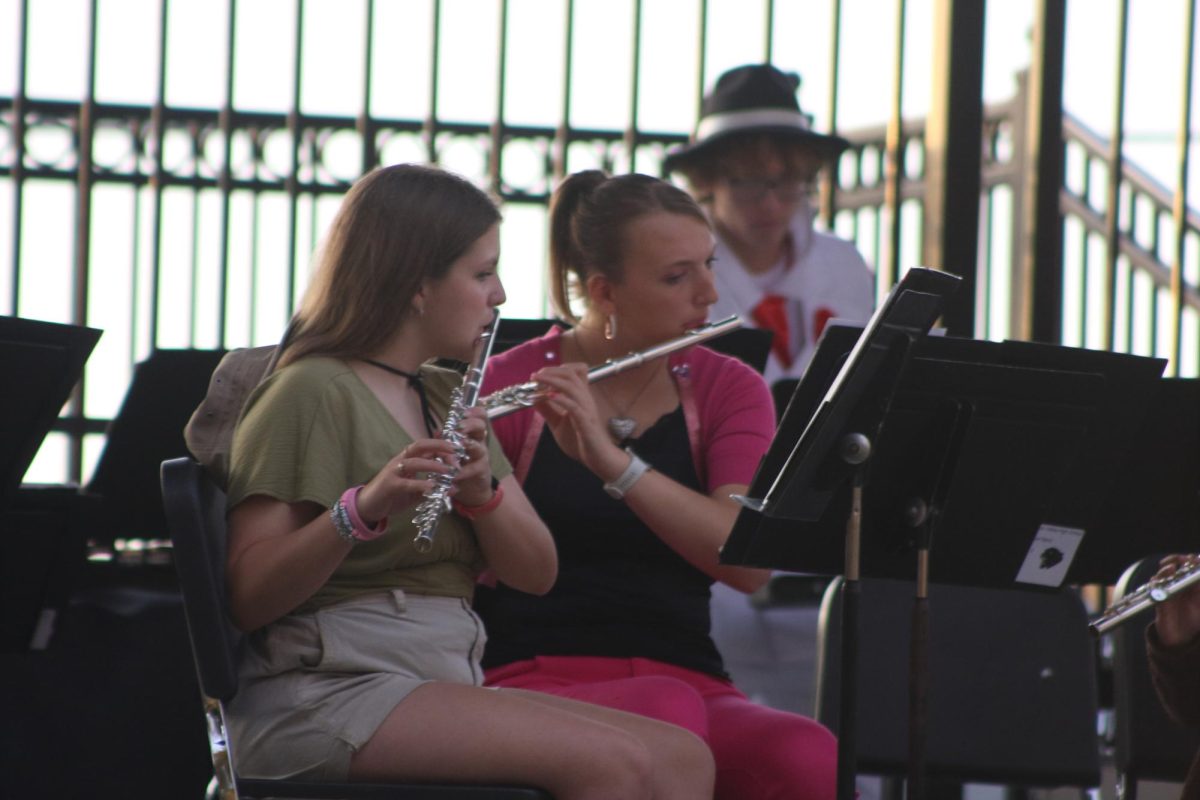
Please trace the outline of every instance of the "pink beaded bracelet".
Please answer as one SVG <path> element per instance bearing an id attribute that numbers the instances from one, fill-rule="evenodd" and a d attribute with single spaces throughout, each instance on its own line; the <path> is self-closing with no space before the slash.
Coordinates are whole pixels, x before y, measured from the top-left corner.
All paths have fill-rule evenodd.
<path id="1" fill-rule="evenodd" d="M 363 488 L 362 484 L 347 489 L 341 497 L 339 502 L 343 505 L 351 523 L 353 537 L 359 541 L 370 541 L 377 538 L 387 531 L 388 520 L 386 516 L 378 521 L 373 528 L 367 526 L 358 511 L 357 500 L 358 493 Z"/>

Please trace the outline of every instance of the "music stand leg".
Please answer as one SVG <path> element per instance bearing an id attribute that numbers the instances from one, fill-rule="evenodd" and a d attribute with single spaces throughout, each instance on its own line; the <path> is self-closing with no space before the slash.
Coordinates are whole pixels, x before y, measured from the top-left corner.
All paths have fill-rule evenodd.
<path id="1" fill-rule="evenodd" d="M 869 445 L 862 452 L 862 460 L 850 462 L 860 464 L 853 477 L 850 515 L 847 520 L 844 582 L 842 587 L 841 640 L 841 681 L 840 685 L 837 784 L 837 796 L 839 800 L 854 800 L 856 793 L 856 704 L 859 608 L 861 595 L 860 564 L 863 473 L 861 463 L 865 460 Z"/>
<path id="2" fill-rule="evenodd" d="M 926 796 L 925 771 L 927 715 L 929 614 L 928 593 L 928 566 L 929 552 L 926 541 L 917 551 L 917 578 L 912 617 L 909 675 L 909 754 L 908 797 L 912 800 L 923 800 Z"/>

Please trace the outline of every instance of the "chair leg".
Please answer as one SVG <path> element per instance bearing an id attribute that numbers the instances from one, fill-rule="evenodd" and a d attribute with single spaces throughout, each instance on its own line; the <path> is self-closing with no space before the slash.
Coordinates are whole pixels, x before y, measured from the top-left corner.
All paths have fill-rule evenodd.
<path id="1" fill-rule="evenodd" d="M 1116 779 L 1116 796 L 1117 800 L 1136 800 L 1137 796 L 1137 781 L 1136 777 L 1127 773 L 1118 772 Z"/>
<path id="2" fill-rule="evenodd" d="M 220 703 L 212 698 L 204 697 L 203 702 L 208 732 L 210 752 L 214 770 L 214 776 L 206 792 L 206 800 L 238 800 L 236 783 L 233 777 L 233 768 L 231 764 L 223 713 Z"/>

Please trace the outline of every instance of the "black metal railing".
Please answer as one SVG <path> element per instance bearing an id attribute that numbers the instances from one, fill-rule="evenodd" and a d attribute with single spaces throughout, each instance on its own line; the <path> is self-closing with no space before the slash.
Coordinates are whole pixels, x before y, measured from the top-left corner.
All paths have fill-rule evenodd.
<path id="1" fill-rule="evenodd" d="M 72 101 L 25 96 L 29 2 L 20 5 L 17 89 L 0 99 L 0 192 L 11 197 L 7 252 L 0 257 L 0 312 L 103 327 L 105 335 L 56 431 L 70 453 L 63 480 L 82 482 L 137 363 L 157 348 L 221 348 L 266 343 L 278 336 L 305 282 L 309 257 L 340 197 L 353 180 L 376 164 L 410 161 L 438 162 L 493 190 L 506 204 L 505 262 L 515 316 L 543 316 L 547 310 L 541 276 L 545 205 L 556 177 L 581 168 L 658 173 L 664 150 L 686 138 L 686 130 L 646 131 L 639 89 L 648 74 L 643 23 L 651 4 L 633 0 L 629 9 L 629 105 L 612 125 L 576 125 L 577 8 L 584 0 L 562 0 L 561 58 L 564 76 L 553 122 L 519 125 L 507 119 L 508 59 L 515 46 L 510 0 L 496 0 L 499 69 L 478 71 L 496 84 L 492 120 L 457 122 L 443 113 L 439 45 L 450 22 L 442 12 L 445 0 L 429 0 L 429 30 L 403 33 L 432 41 L 427 109 L 406 118 L 373 114 L 374 56 L 380 41 L 374 0 L 364 0 L 361 97 L 357 114 L 327 115 L 302 110 L 305 0 L 294 0 L 294 55 L 288 111 L 259 112 L 234 104 L 235 46 L 225 47 L 224 101 L 217 107 L 193 108 L 168 105 L 166 67 L 160 67 L 155 98 L 146 104 L 98 102 L 95 97 L 98 4 L 93 0 L 87 28 L 88 78 L 84 96 Z M 1063 119 L 1061 144 L 1069 166 L 1060 191 L 1064 241 L 1063 274 L 1062 343 L 1171 356 L 1176 375 L 1200 373 L 1196 214 L 1180 211 L 1181 193 L 1169 191 L 1068 115 Z M 920 263 L 927 244 L 925 120 L 901 117 L 897 100 L 891 124 L 839 132 L 853 142 L 823 190 L 827 224 L 857 243 L 877 272 L 881 297 L 904 267 Z M 1027 207 L 1029 88 L 1022 77 L 1012 100 L 984 107 L 981 137 L 980 244 L 975 273 L 974 335 L 990 338 L 1018 337 L 1030 312 L 1021 257 L 1037 220 Z M 711 0 L 696 0 L 697 58 L 686 92 L 696 100 L 709 82 L 711 43 L 721 34 L 710 15 Z M 793 32 L 781 28 L 784 2 L 763 1 L 762 58 L 777 55 Z M 851 25 L 837 0 L 829 0 L 833 39 L 828 119 L 838 118 L 838 42 Z M 227 42 L 240 40 L 237 0 L 228 0 Z M 66 265 L 41 257 L 48 240 L 72 250 Z M 172 5 L 161 0 L 158 47 L 165 50 Z M 1114 184 L 1120 214 L 1105 215 Z M 906 4 L 898 0 L 896 17 L 903 22 Z"/>

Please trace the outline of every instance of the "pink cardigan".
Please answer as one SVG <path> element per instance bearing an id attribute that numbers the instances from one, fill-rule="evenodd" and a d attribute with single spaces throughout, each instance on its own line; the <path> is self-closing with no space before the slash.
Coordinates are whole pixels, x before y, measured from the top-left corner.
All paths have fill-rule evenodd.
<path id="1" fill-rule="evenodd" d="M 680 396 L 696 471 L 709 492 L 720 486 L 730 484 L 749 484 L 775 432 L 775 414 L 772 397 L 763 377 L 741 361 L 698 345 L 668 355 L 671 373 Z M 529 381 L 531 374 L 544 367 L 561 363 L 560 349 L 562 329 L 555 326 L 546 334 L 488 359 L 481 394 Z M 493 420 L 492 427 L 520 482 L 525 480 L 545 421 L 536 411 L 526 410 Z"/>

